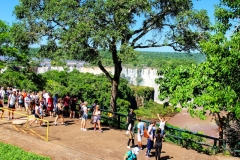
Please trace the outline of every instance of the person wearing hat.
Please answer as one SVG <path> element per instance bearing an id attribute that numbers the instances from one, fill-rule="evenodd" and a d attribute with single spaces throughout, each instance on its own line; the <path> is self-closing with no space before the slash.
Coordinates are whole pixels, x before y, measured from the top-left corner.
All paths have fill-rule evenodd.
<path id="1" fill-rule="evenodd" d="M 14 119 L 14 114 L 16 101 L 17 101 L 16 91 L 17 90 L 13 89 L 11 94 L 9 95 L 8 100 L 8 109 L 9 107 L 8 116 L 8 120 L 10 120 L 10 113 L 12 113 L 12 119 Z"/>
<path id="2" fill-rule="evenodd" d="M 140 148 L 136 147 L 131 150 L 126 152 L 124 156 L 124 160 L 137 160 L 137 156 L 139 153 L 139 149 Z"/>

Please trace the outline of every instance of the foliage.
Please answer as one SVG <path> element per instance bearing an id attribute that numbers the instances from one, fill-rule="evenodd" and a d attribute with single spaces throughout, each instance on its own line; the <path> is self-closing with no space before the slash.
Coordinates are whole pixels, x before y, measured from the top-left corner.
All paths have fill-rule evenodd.
<path id="1" fill-rule="evenodd" d="M 212 27 L 214 33 L 210 37 L 209 41 L 201 41 L 200 45 L 207 58 L 207 61 L 199 64 L 193 64 L 189 66 L 168 67 L 168 68 L 159 72 L 165 78 L 161 78 L 156 82 L 160 84 L 160 98 L 163 99 L 169 97 L 170 99 L 170 103 L 175 106 L 179 103 L 184 107 L 188 107 L 189 112 L 193 116 L 197 116 L 204 120 L 206 111 L 209 110 L 215 117 L 216 122 L 219 127 L 219 138 L 223 140 L 223 130 L 225 125 L 229 124 L 233 120 L 240 117 L 240 101 L 239 103 L 240 87 L 239 81 L 240 73 L 240 54 L 239 43 L 240 39 L 239 24 L 235 27 L 230 27 L 235 23 L 231 21 L 239 18 L 234 13 L 240 9 L 236 6 L 240 2 L 233 3 L 229 0 L 222 0 L 222 6 L 217 6 L 215 14 L 217 21 L 216 25 Z M 230 31 L 231 36 L 228 35 Z"/>
<path id="2" fill-rule="evenodd" d="M 96 99 L 98 99 L 102 108 L 109 109 L 110 101 L 111 84 L 107 79 L 105 76 L 101 75 L 97 76 L 89 73 L 81 73 L 77 70 L 73 70 L 72 72 L 62 71 L 59 72 L 55 70 L 53 70 L 42 74 L 43 78 L 48 80 L 47 81 L 46 85 L 44 88 L 48 91 L 54 94 L 58 93 L 60 96 L 64 96 L 65 94 L 76 95 L 80 92 L 82 96 L 85 100 L 89 102 L 89 106 Z M 121 79 L 121 83 L 119 87 L 119 99 L 117 102 L 117 106 L 119 109 L 120 114 L 122 112 L 127 113 L 127 110 L 130 105 L 128 101 L 132 95 L 132 91 L 131 90 L 128 86 L 127 81 L 123 79 Z"/>
<path id="3" fill-rule="evenodd" d="M 31 159 L 38 160 L 50 160 L 50 158 L 41 156 L 38 155 L 30 152 L 26 152 L 18 147 L 8 144 L 7 144 L 0 142 L 0 155 L 1 159 L 8 160 L 27 160 Z"/>
<path id="4" fill-rule="evenodd" d="M 135 112 L 137 116 L 137 117 L 141 117 L 143 119 L 156 119 L 157 116 L 156 115 L 157 113 L 164 117 L 165 116 L 171 116 L 175 114 L 174 108 L 170 106 L 166 107 L 163 105 L 157 103 L 151 100 L 148 102 L 146 102 L 144 107 L 142 108 L 137 109 L 139 110 L 135 110 Z"/>
<path id="5" fill-rule="evenodd" d="M 204 54 L 200 53 L 195 53 L 167 52 L 153 52 L 143 51 L 139 51 L 138 55 L 135 59 L 123 62 L 123 66 L 131 68 L 141 68 L 145 67 L 156 68 L 165 68 L 173 66 L 185 65 L 189 65 L 193 63 L 197 63 L 197 64 L 205 61 L 206 59 Z M 107 66 L 113 66 L 112 60 L 111 56 L 108 51 L 99 50 L 102 57 L 103 64 Z"/>
<path id="6" fill-rule="evenodd" d="M 130 87 L 134 93 L 134 95 L 138 97 L 142 97 L 143 99 L 147 101 L 155 99 L 154 98 L 154 88 L 150 87 L 140 86 L 135 86 L 131 85 Z"/>
<path id="7" fill-rule="evenodd" d="M 8 68 L 7 70 L 0 74 L 0 86 L 7 87 L 12 87 L 16 86 L 19 89 L 25 89 L 29 91 L 33 91 L 40 90 L 42 89 L 45 81 L 46 80 L 42 79 L 41 75 L 37 75 L 37 74 L 33 72 L 29 72 L 25 73 L 18 70 L 13 70 L 12 68 Z"/>
<path id="8" fill-rule="evenodd" d="M 118 88 L 120 80 L 120 76 L 122 69 L 122 62 L 133 59 L 138 54 L 135 49 L 144 48 L 169 46 L 178 51 L 188 51 L 198 49 L 199 47 L 198 41 L 207 38 L 206 30 L 208 29 L 209 21 L 205 10 L 198 11 L 193 9 L 192 0 L 163 0 L 159 1 L 153 0 L 127 1 L 103 0 L 91 1 L 93 0 L 82 1 L 70 0 L 64 1 L 54 0 L 48 1 L 30 0 L 20 0 L 20 4 L 15 7 L 15 14 L 20 22 L 14 26 L 26 26 L 19 28 L 24 28 L 24 32 L 20 32 L 16 30 L 15 38 L 21 42 L 22 33 L 26 32 L 27 37 L 22 37 L 28 41 L 21 43 L 28 45 L 38 43 L 42 38 L 46 39 L 46 44 L 42 45 L 39 52 L 44 57 L 57 60 L 67 58 L 80 59 L 99 66 L 100 68 L 111 83 L 111 97 L 110 104 L 112 111 L 116 111 L 116 107 Z M 114 75 L 111 75 L 103 66 L 101 54 L 99 52 L 99 48 L 110 51 L 114 68 Z M 145 36 L 150 37 L 144 41 Z"/>
<path id="9" fill-rule="evenodd" d="M 203 147 L 202 143 L 203 144 L 206 143 L 206 138 L 204 138 L 200 136 L 196 135 L 190 131 L 186 129 L 183 130 L 176 126 L 175 126 L 168 124 L 165 130 L 166 134 L 165 140 L 169 142 L 171 142 L 177 144 L 179 143 L 179 140 L 177 139 L 181 138 L 180 143 L 181 146 L 188 149 L 191 149 L 208 154 L 212 154 L 211 148 Z M 202 132 L 197 132 L 197 134 L 205 134 Z M 177 137 L 179 138 L 176 138 Z"/>

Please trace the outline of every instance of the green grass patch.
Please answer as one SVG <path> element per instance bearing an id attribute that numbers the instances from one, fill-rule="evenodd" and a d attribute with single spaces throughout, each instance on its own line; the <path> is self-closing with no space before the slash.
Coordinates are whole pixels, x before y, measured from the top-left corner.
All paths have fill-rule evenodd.
<path id="1" fill-rule="evenodd" d="M 42 156 L 29 152 L 27 152 L 16 146 L 15 146 L 8 144 L 7 144 L 0 142 L 0 157 L 1 157 L 0 159 L 5 160 L 51 160 L 49 159 L 51 158 Z"/>

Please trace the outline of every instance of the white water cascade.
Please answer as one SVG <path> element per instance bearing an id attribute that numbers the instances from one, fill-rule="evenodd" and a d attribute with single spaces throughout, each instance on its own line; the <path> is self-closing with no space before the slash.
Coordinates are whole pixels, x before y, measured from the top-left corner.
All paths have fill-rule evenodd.
<path id="1" fill-rule="evenodd" d="M 158 89 L 159 87 L 160 86 L 155 83 L 155 79 L 160 77 L 157 74 L 157 69 L 146 68 L 142 69 L 138 70 L 140 69 L 127 68 L 123 67 L 121 75 L 121 77 L 128 79 L 130 84 L 142 86 L 154 87 L 154 101 L 158 103 L 162 103 L 158 98 L 159 93 Z M 73 69 L 75 69 L 82 73 L 91 73 L 95 75 L 102 74 L 104 73 L 97 67 L 85 67 L 81 66 L 83 67 L 69 67 L 69 69 L 70 73 Z M 38 73 L 44 73 L 51 70 L 63 71 L 64 70 L 63 67 L 53 67 L 50 66 L 46 67 L 38 67 L 37 72 Z M 106 68 L 106 70 L 113 74 L 114 72 L 114 68 L 110 67 L 108 68 Z M 141 80 L 138 84 L 137 79 L 137 78 L 141 78 Z"/>

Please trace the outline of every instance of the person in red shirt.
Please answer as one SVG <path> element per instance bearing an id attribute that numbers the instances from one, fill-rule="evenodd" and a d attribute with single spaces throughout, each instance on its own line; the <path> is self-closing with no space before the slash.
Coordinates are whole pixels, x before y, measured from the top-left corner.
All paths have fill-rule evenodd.
<path id="1" fill-rule="evenodd" d="M 53 109 L 54 107 L 53 102 L 53 98 L 51 93 L 49 93 L 48 103 L 46 104 L 48 104 L 47 108 L 48 114 L 49 112 L 50 117 L 53 117 Z"/>
<path id="2" fill-rule="evenodd" d="M 69 116 L 69 110 L 70 102 L 70 98 L 68 94 L 64 97 L 63 101 L 64 103 L 64 110 L 63 115 L 68 116 Z"/>

